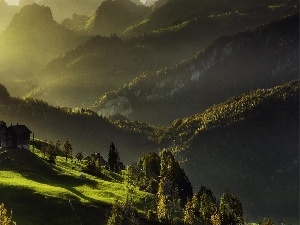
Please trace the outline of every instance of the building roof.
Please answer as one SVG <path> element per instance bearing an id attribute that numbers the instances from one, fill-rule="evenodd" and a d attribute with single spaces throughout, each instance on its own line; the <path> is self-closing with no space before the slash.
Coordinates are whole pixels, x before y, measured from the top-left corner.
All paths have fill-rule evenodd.
<path id="1" fill-rule="evenodd" d="M 13 125 L 15 126 L 10 126 L 9 129 L 11 129 L 17 134 L 21 134 L 32 133 L 25 125 Z"/>

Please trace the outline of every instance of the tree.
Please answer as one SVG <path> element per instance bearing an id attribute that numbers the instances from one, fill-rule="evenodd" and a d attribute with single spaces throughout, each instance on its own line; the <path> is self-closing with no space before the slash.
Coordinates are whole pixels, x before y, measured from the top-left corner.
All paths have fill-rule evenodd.
<path id="1" fill-rule="evenodd" d="M 148 154 L 144 154 L 138 161 L 137 165 L 141 171 L 143 171 L 145 176 L 149 179 L 152 178 L 157 178 L 160 174 L 160 157 L 156 153 L 152 152 Z"/>
<path id="2" fill-rule="evenodd" d="M 167 185 L 165 180 L 163 179 L 160 180 L 158 191 L 157 194 L 158 199 L 157 206 L 157 216 L 159 221 L 163 223 L 167 223 L 168 221 L 168 208 L 167 201 L 166 188 L 165 186 Z"/>
<path id="3" fill-rule="evenodd" d="M 195 211 L 192 200 L 190 199 L 188 199 L 187 203 L 186 203 L 184 211 L 184 215 L 183 219 L 184 225 L 192 225 L 194 224 L 196 219 L 195 215 Z"/>
<path id="4" fill-rule="evenodd" d="M 211 217 L 214 213 L 215 209 L 215 204 L 214 204 L 206 193 L 203 193 L 200 198 L 200 206 L 199 210 L 200 214 L 200 220 L 203 225 L 210 225 L 211 223 Z"/>
<path id="5" fill-rule="evenodd" d="M 83 158 L 83 156 L 82 152 L 80 152 L 76 153 L 76 156 L 75 156 L 80 163 Z"/>
<path id="6" fill-rule="evenodd" d="M 178 192 L 178 197 L 180 198 L 182 208 L 186 203 L 188 198 L 192 198 L 193 195 L 193 191 L 192 186 L 189 180 L 184 171 L 180 166 L 178 162 L 176 162 L 174 157 L 171 152 L 167 150 L 163 150 L 160 155 L 161 158 L 160 175 L 168 180 L 172 185 L 172 187 L 177 188 Z"/>
<path id="7" fill-rule="evenodd" d="M 153 152 L 152 152 L 148 154 L 145 154 L 138 160 L 137 165 L 138 176 L 137 178 L 139 187 L 143 190 L 145 190 L 151 193 L 156 194 L 158 189 L 158 184 L 157 180 L 160 175 L 160 159 L 159 155 Z"/>
<path id="8" fill-rule="evenodd" d="M 221 225 L 222 222 L 221 219 L 220 215 L 216 206 L 214 213 L 211 215 L 211 224 L 214 225 Z"/>
<path id="9" fill-rule="evenodd" d="M 73 149 L 71 144 L 69 140 L 66 140 L 64 143 L 63 148 L 64 154 L 66 158 L 66 162 L 68 158 L 71 157 L 72 157 L 72 153 Z"/>
<path id="10" fill-rule="evenodd" d="M 9 216 L 8 212 L 7 214 L 7 209 L 5 207 L 3 203 L 1 204 L 0 205 L 0 225 L 16 225 L 16 221 L 15 223 L 12 219 L 12 211 Z"/>
<path id="11" fill-rule="evenodd" d="M 139 225 L 139 221 L 136 215 L 137 215 L 137 211 L 135 209 L 133 205 L 133 198 L 134 188 L 135 187 L 130 184 L 128 184 L 127 188 L 127 192 L 126 199 L 125 203 L 122 203 L 117 200 L 116 201 L 112 208 L 111 214 L 108 220 L 108 221 L 107 225 Z"/>
<path id="12" fill-rule="evenodd" d="M 44 158 L 46 156 L 48 144 L 46 139 L 45 141 L 42 142 L 41 149 L 41 153 L 42 151 Z"/>
<path id="13" fill-rule="evenodd" d="M 120 171 L 119 164 L 120 161 L 119 154 L 116 148 L 115 147 L 114 143 L 111 143 L 110 148 L 108 155 L 108 163 L 110 171 L 117 173 L 121 172 Z"/>
<path id="14" fill-rule="evenodd" d="M 241 203 L 237 197 L 237 196 L 234 195 L 229 193 L 228 189 L 221 197 L 220 204 L 220 213 L 222 224 L 222 225 L 229 224 L 235 225 L 239 225 L 244 223 L 243 212 L 243 208 Z"/>
<path id="15" fill-rule="evenodd" d="M 183 212 L 180 204 L 180 200 L 178 197 L 178 193 L 177 188 L 171 186 L 173 185 L 166 179 L 164 178 L 160 180 L 159 186 L 157 194 L 158 199 L 157 206 L 157 216 L 159 221 L 163 223 L 170 224 L 175 224 L 180 223 L 181 219 L 183 216 Z"/>
<path id="16" fill-rule="evenodd" d="M 53 143 L 54 142 L 51 142 L 47 144 L 46 153 L 48 156 L 49 162 L 55 164 L 56 156 L 57 156 L 56 149 Z"/>
<path id="17" fill-rule="evenodd" d="M 274 225 L 274 224 L 271 219 L 267 218 L 264 218 L 262 224 L 263 225 Z"/>
<path id="18" fill-rule="evenodd" d="M 62 155 L 62 152 L 60 148 L 61 144 L 60 140 L 57 140 L 55 144 L 55 147 L 56 155 Z"/>

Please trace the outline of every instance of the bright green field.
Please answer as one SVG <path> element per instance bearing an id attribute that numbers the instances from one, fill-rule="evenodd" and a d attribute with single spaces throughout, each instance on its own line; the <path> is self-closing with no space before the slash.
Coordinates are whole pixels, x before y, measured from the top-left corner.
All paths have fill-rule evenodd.
<path id="1" fill-rule="evenodd" d="M 58 225 L 95 224 L 105 224 L 109 215 L 110 205 L 117 199 L 121 201 L 125 201 L 127 190 L 125 176 L 114 174 L 107 171 L 102 179 L 86 174 L 84 179 L 80 178 L 82 164 L 79 163 L 65 162 L 65 158 L 57 156 L 56 165 L 53 166 L 45 161 L 43 155 L 37 150 L 33 151 L 22 151 L 4 150 L 0 149 L 0 202 L 3 202 L 7 208 L 13 209 L 13 218 L 19 225 Z M 141 213 L 145 210 L 146 202 L 154 198 L 146 193 L 135 190 L 134 203 Z M 10 159 L 14 159 L 12 163 Z"/>

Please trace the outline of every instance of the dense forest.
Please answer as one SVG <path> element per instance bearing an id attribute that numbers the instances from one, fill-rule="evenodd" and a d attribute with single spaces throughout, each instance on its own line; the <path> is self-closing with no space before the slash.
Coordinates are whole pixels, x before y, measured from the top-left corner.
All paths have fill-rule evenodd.
<path id="1" fill-rule="evenodd" d="M 195 225 L 259 224 L 268 225 L 299 224 L 299 2 L 295 0 L 230 0 L 224 1 L 206 0 L 0 0 L 0 224 L 53 225 L 77 224 L 94 225 L 104 224 L 113 225 L 119 224 L 164 225 L 170 224 Z"/>

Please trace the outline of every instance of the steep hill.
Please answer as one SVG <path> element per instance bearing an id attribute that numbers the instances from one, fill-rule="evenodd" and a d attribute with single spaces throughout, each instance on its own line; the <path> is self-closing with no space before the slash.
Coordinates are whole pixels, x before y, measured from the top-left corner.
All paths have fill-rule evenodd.
<path id="1" fill-rule="evenodd" d="M 191 59 L 181 63 L 174 67 L 167 68 L 156 72 L 151 72 L 145 73 L 133 81 L 127 86 L 115 92 L 109 93 L 103 96 L 95 106 L 94 110 L 103 115 L 114 114 L 122 114 L 132 119 L 153 124 L 166 124 L 177 118 L 194 114 L 202 111 L 209 106 L 223 101 L 232 96 L 241 94 L 252 89 L 270 87 L 298 78 L 299 43 L 298 40 L 299 36 L 298 32 L 299 26 L 298 16 L 286 18 L 278 22 L 271 23 L 250 32 L 244 32 L 237 35 L 220 38 L 211 45 Z"/>
<path id="2" fill-rule="evenodd" d="M 286 217 L 291 217 L 299 219 L 299 123 L 299 92 L 300 84 L 298 80 L 273 88 L 256 90 L 230 99 L 223 103 L 209 108 L 202 113 L 187 118 L 174 121 L 172 125 L 159 133 L 160 146 L 169 146 L 176 153 L 196 190 L 202 185 L 206 185 L 212 188 L 217 195 L 223 191 L 219 187 L 226 187 L 238 194 L 244 203 L 244 208 L 250 218 L 254 215 L 272 217 L 279 219 Z"/>
<path id="3" fill-rule="evenodd" d="M 151 12 L 151 9 L 142 5 L 137 5 L 129 0 L 106 0 L 100 5 L 96 11 L 90 18 L 86 23 L 85 28 L 89 34 L 98 35 L 103 35 L 108 36 L 112 34 L 120 34 L 124 32 L 128 27 L 133 25 L 137 23 L 143 19 Z"/>
<path id="4" fill-rule="evenodd" d="M 32 132 L 41 139 L 46 139 L 55 142 L 58 140 L 64 141 L 69 139 L 74 147 L 74 152 L 82 151 L 85 155 L 95 152 L 99 152 L 105 157 L 107 156 L 110 143 L 114 142 L 120 153 L 121 161 L 127 164 L 136 161 L 141 154 L 152 151 L 156 151 L 157 147 L 157 143 L 148 138 L 147 132 L 154 133 L 154 128 L 147 126 L 129 130 L 123 128 L 117 124 L 115 124 L 91 111 L 82 109 L 76 111 L 66 108 L 58 108 L 51 106 L 44 102 L 30 99 L 24 100 L 12 98 L 7 101 L 7 97 L 0 101 L 0 120 L 4 120 L 8 124 L 12 123 L 14 124 L 18 123 L 27 125 Z M 5 88 L 1 88 L 2 92 L 7 93 Z"/>
<path id="5" fill-rule="evenodd" d="M 50 60 L 67 50 L 75 46 L 85 39 L 78 36 L 53 20 L 52 14 L 50 8 L 34 4 L 25 6 L 15 15 L 9 25 L 0 37 L 0 73 L 10 78 L 10 81 L 19 80 L 23 80 L 32 78 L 33 73 L 37 71 Z M 10 89 L 12 82 L 4 84 Z M 22 89 L 21 85 L 18 89 Z"/>
<path id="6" fill-rule="evenodd" d="M 56 165 L 52 165 L 47 162 L 38 149 L 22 151 L 4 150 L 0 148 L 0 202 L 5 204 L 8 208 L 13 210 L 13 218 L 18 224 L 37 225 L 35 224 L 54 225 L 63 225 L 68 224 L 77 225 L 81 224 L 92 225 L 106 224 L 108 218 L 110 214 L 111 206 L 116 200 L 125 201 L 127 190 L 125 176 L 111 173 L 107 171 L 103 171 L 104 176 L 100 179 L 94 176 L 82 173 L 81 170 L 84 165 L 83 163 L 77 163 L 65 162 L 64 157 L 57 157 Z M 146 198 L 152 200 L 154 196 L 147 193 L 136 190 L 134 194 L 134 206 L 142 212 L 146 209 L 143 204 Z M 142 225 L 153 224 L 140 219 Z M 81 174 L 84 174 L 84 178 L 80 178 Z"/>

